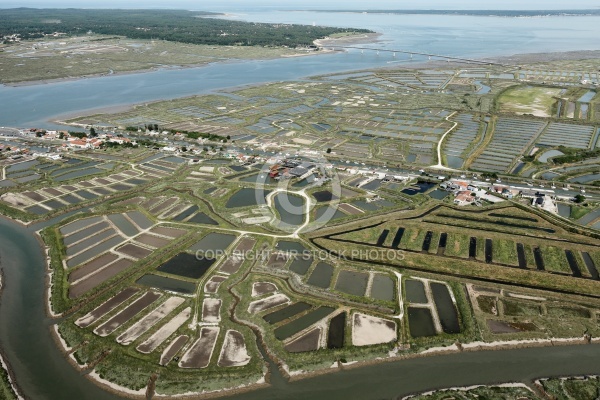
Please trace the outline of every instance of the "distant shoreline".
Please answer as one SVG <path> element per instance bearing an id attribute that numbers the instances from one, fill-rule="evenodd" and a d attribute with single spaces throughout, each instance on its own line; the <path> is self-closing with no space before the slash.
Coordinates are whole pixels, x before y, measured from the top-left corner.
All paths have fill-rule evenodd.
<path id="1" fill-rule="evenodd" d="M 162 70 L 176 70 L 197 68 L 201 68 L 209 65 L 250 61 L 255 60 L 262 60 L 262 58 L 251 59 L 233 58 L 224 60 L 184 65 L 165 65 L 158 67 L 152 67 L 126 71 L 118 71 L 110 73 L 98 73 L 86 74 L 79 76 L 71 76 L 47 79 L 17 81 L 13 82 L 1 83 L 0 86 L 13 87 L 35 86 L 60 82 L 66 82 L 75 81 L 92 78 L 129 75 L 155 72 Z M 323 48 L 323 46 L 368 43 L 376 43 L 380 33 L 362 33 L 360 34 L 353 34 L 337 38 L 328 38 L 316 39 L 313 43 L 320 48 L 319 51 L 305 52 L 298 50 L 297 54 L 283 55 L 267 59 L 280 59 L 299 57 L 315 56 L 333 53 L 335 50 L 328 50 Z"/>
<path id="2" fill-rule="evenodd" d="M 375 14 L 417 15 L 436 15 L 459 16 L 496 17 L 521 18 L 534 17 L 573 17 L 600 16 L 600 9 L 590 9 L 572 10 L 568 9 L 558 10 L 427 10 L 423 9 L 419 10 L 371 10 L 367 9 L 363 10 L 338 10 L 333 9 L 329 10 L 291 10 L 291 12 L 306 12 L 329 13 Z"/>
<path id="3" fill-rule="evenodd" d="M 523 64 L 532 63 L 548 62 L 559 60 L 572 60 L 600 58 L 600 50 L 584 50 L 580 51 L 557 52 L 543 53 L 524 53 L 505 56 L 490 57 L 481 59 L 483 61 L 488 60 L 494 62 L 519 63 Z M 144 103 L 136 102 L 110 106 L 94 108 L 56 115 L 48 120 L 56 123 L 68 125 L 64 120 L 75 118 L 83 117 L 101 112 L 110 112 L 125 111 Z M 408 63 L 404 63 L 400 65 L 392 65 L 368 69 L 357 69 L 355 72 L 365 71 L 375 69 L 387 70 L 394 69 L 417 69 L 459 67 L 463 67 L 468 64 L 438 60 L 431 60 L 431 61 Z M 81 78 L 63 78 L 50 81 L 30 81 L 8 86 L 31 86 L 55 82 L 74 81 L 82 79 L 94 78 L 99 76 L 88 76 Z M 220 89 L 220 91 L 228 92 L 234 89 L 253 87 L 265 84 L 266 83 L 254 83 L 250 84 L 236 85 L 228 88 Z M 156 72 L 157 68 L 152 70 L 131 71 L 120 73 L 116 73 L 112 75 L 136 74 Z M 322 39 L 323 41 L 331 40 L 336 42 L 331 44 L 344 44 L 338 39 Z M 200 68 L 209 64 L 194 67 L 180 67 L 180 69 L 187 68 Z M 160 102 L 165 99 L 156 99 L 146 103 Z M 322 51 L 313 53 L 314 55 L 331 53 Z M 368 34 L 374 37 L 379 37 L 379 34 Z M 181 96 L 181 98 L 197 96 L 193 95 Z M 230 60 L 227 62 L 235 62 L 235 60 Z"/>
<path id="4" fill-rule="evenodd" d="M 213 64 L 230 63 L 249 61 L 240 59 L 228 59 L 230 60 L 180 66 L 176 65 L 126 71 L 121 71 L 110 74 L 103 73 L 84 75 L 77 77 L 69 77 L 23 81 L 0 84 L 0 86 L 11 87 L 23 87 L 82 80 L 92 78 L 150 73 L 162 70 L 174 70 L 200 68 Z M 495 56 L 482 58 L 479 60 L 501 63 L 534 63 L 556 61 L 600 58 L 600 49 L 598 50 L 578 50 L 562 52 L 521 53 L 505 56 Z M 377 43 L 379 37 L 383 34 L 377 33 L 360 34 L 356 37 L 327 38 L 314 40 L 315 45 L 322 47 L 369 43 Z M 409 69 L 447 67 L 455 64 L 466 65 L 463 63 L 449 62 L 437 60 L 423 62 L 403 63 L 400 67 L 404 69 Z M 310 53 L 300 53 L 296 55 L 283 55 L 278 58 L 288 58 L 314 56 L 328 54 L 334 51 L 324 49 Z M 398 65 L 379 67 L 383 69 L 398 68 Z"/>

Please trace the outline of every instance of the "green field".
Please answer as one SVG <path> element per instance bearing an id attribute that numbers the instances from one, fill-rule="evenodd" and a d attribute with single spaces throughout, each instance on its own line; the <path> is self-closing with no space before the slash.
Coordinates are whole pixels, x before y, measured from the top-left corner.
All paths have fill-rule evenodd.
<path id="1" fill-rule="evenodd" d="M 500 112 L 508 112 L 520 114 L 531 114 L 540 117 L 548 117 L 552 115 L 552 109 L 556 101 L 556 96 L 558 96 L 561 90 L 556 88 L 525 86 L 520 86 L 506 90 L 498 100 Z"/>

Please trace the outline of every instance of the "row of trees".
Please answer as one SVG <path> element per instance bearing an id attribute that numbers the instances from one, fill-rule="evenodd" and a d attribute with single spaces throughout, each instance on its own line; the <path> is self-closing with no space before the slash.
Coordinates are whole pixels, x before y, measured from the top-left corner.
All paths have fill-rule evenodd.
<path id="1" fill-rule="evenodd" d="M 593 150 L 585 150 L 569 148 L 560 146 L 559 150 L 565 154 L 561 156 L 553 157 L 551 161 L 555 164 L 562 164 L 573 163 L 600 156 L 600 147 Z"/>
<path id="2" fill-rule="evenodd" d="M 206 17 L 216 14 L 181 10 L 104 10 L 82 9 L 37 9 L 20 8 L 0 10 L 0 37 L 19 33 L 24 38 L 34 38 L 60 31 L 72 35 L 85 34 L 89 31 L 100 34 L 124 36 L 139 39 L 156 39 L 186 43 L 216 45 L 238 45 L 283 46 L 294 47 L 311 45 L 314 40 L 336 33 L 351 32 L 372 32 L 364 29 L 353 29 L 297 25 L 240 22 Z"/>
<path id="3" fill-rule="evenodd" d="M 221 142 L 225 143 L 230 140 L 230 136 L 223 136 L 215 134 L 203 132 L 191 131 L 176 130 L 172 129 L 167 129 L 166 131 L 172 134 L 180 133 L 186 136 L 191 139 L 200 139 L 198 138 L 206 139 L 210 141 Z M 158 124 L 146 124 L 142 127 L 146 130 L 158 132 L 160 128 Z M 141 128 L 132 126 L 125 127 L 125 131 L 136 132 Z"/>

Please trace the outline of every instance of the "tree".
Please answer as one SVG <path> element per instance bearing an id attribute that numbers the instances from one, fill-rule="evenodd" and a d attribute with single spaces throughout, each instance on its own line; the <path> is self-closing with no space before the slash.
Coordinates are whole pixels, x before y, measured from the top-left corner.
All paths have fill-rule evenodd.
<path id="1" fill-rule="evenodd" d="M 69 135 L 75 137 L 76 137 L 80 139 L 86 138 L 87 136 L 85 132 L 71 131 L 69 131 Z"/>
<path id="2" fill-rule="evenodd" d="M 181 151 L 183 152 L 187 152 L 188 150 L 186 146 L 182 146 L 184 147 L 181 147 Z"/>
<path id="3" fill-rule="evenodd" d="M 581 194 L 577 194 L 574 198 L 575 199 L 575 203 L 577 203 L 579 204 L 584 202 L 586 197 Z"/>
<path id="4" fill-rule="evenodd" d="M 97 135 L 96 131 L 94 127 L 91 127 L 90 130 L 90 137 L 96 137 Z"/>
<path id="5" fill-rule="evenodd" d="M 332 150 L 330 149 L 332 148 L 327 148 L 326 151 L 327 154 L 330 154 Z"/>

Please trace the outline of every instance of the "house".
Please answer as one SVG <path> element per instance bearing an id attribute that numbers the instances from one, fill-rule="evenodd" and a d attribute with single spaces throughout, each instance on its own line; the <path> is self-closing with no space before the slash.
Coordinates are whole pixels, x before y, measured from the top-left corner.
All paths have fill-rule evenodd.
<path id="1" fill-rule="evenodd" d="M 299 177 L 304 175 L 308 173 L 310 169 L 314 168 L 316 164 L 309 162 L 303 162 L 298 165 L 294 167 L 289 170 L 289 174 L 293 176 Z"/>
<path id="2" fill-rule="evenodd" d="M 456 196 L 454 200 L 454 203 L 460 206 L 468 205 L 474 202 L 475 200 L 475 196 L 472 196 L 472 192 L 468 190 L 464 190 L 466 191 L 459 191 Z"/>
<path id="3" fill-rule="evenodd" d="M 497 193 L 503 193 L 504 190 L 508 189 L 507 186 L 501 185 L 493 185 L 491 189 L 492 192 Z"/>
<path id="4" fill-rule="evenodd" d="M 468 188 L 470 186 L 466 183 L 468 182 L 460 181 L 452 181 L 452 183 L 457 187 L 455 188 L 461 191 L 463 191 L 472 190 Z"/>
<path id="5" fill-rule="evenodd" d="M 130 139 L 122 137 L 110 137 L 108 140 L 109 142 L 121 144 L 128 143 L 132 142 L 131 141 Z"/>
<path id="6" fill-rule="evenodd" d="M 504 188 L 501 193 L 502 195 L 503 196 L 509 199 L 511 199 L 513 198 L 515 194 L 514 191 L 511 190 L 507 188 Z"/>
<path id="7" fill-rule="evenodd" d="M 87 140 L 77 139 L 75 140 L 69 140 L 68 145 L 69 147 L 73 148 L 77 148 L 84 149 L 89 147 L 88 144 Z"/>
<path id="8" fill-rule="evenodd" d="M 524 198 L 534 198 L 539 196 L 537 195 L 541 194 L 536 190 L 526 189 L 524 189 L 519 192 L 519 194 Z"/>

